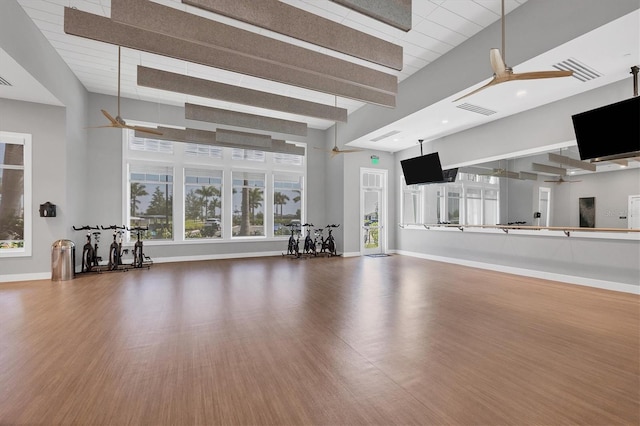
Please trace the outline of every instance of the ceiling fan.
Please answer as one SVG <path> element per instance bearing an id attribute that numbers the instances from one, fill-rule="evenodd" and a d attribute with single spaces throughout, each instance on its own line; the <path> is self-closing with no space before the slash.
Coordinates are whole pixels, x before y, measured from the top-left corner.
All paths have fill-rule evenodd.
<path id="1" fill-rule="evenodd" d="M 554 183 L 558 184 L 567 183 L 573 183 L 582 182 L 578 180 L 566 180 L 562 177 L 564 176 L 558 176 L 560 177 L 556 180 L 545 180 L 544 182 Z"/>
<path id="2" fill-rule="evenodd" d="M 490 60 L 491 66 L 494 72 L 493 78 L 489 83 L 458 98 L 453 101 L 454 102 L 472 95 L 491 86 L 510 81 L 565 77 L 573 75 L 573 71 L 568 70 L 527 72 L 523 73 L 514 73 L 512 68 L 506 65 L 505 56 L 505 0 L 502 0 L 501 24 L 502 26 L 502 50 L 495 48 L 490 49 Z"/>
<path id="3" fill-rule="evenodd" d="M 358 152 L 363 151 L 360 149 L 339 149 L 337 145 L 337 129 L 338 123 L 336 122 L 334 126 L 334 146 L 331 150 L 327 150 L 319 147 L 315 147 L 316 149 L 320 149 L 331 154 L 331 158 L 339 154 Z M 335 98 L 335 107 L 337 107 L 337 95 Z"/>
<path id="4" fill-rule="evenodd" d="M 121 118 L 120 113 L 120 83 L 121 77 L 120 73 L 121 63 L 121 46 L 118 46 L 118 85 L 117 108 L 117 114 L 115 118 L 111 115 L 105 110 L 101 108 L 101 111 L 105 117 L 109 120 L 110 124 L 102 126 L 96 126 L 92 128 L 122 128 L 131 129 L 137 131 L 158 135 L 162 135 L 162 133 L 155 129 L 141 126 L 137 126 L 131 125 L 126 124 L 125 120 Z"/>

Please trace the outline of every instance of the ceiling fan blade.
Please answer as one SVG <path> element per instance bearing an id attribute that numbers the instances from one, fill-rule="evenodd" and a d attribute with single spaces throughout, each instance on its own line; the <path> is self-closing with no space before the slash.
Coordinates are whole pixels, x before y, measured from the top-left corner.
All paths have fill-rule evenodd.
<path id="1" fill-rule="evenodd" d="M 113 128 L 116 126 L 112 125 L 104 125 L 100 126 L 93 126 L 85 127 L 85 129 L 98 128 Z"/>
<path id="2" fill-rule="evenodd" d="M 490 60 L 491 66 L 496 76 L 502 76 L 507 74 L 507 68 L 501 55 L 500 50 L 496 48 L 492 48 L 490 51 Z"/>
<path id="3" fill-rule="evenodd" d="M 108 112 L 103 109 L 101 111 L 106 118 L 115 126 L 119 126 L 119 124 L 113 116 L 111 116 Z"/>
<path id="4" fill-rule="evenodd" d="M 358 149 L 342 149 L 337 152 L 339 153 L 348 153 L 361 152 L 364 150 Z"/>
<path id="5" fill-rule="evenodd" d="M 510 76 L 509 80 L 519 80 L 542 79 L 548 78 L 567 77 L 573 75 L 573 71 L 543 71 L 535 72 L 515 73 Z"/>
<path id="6" fill-rule="evenodd" d="M 454 100 L 453 102 L 456 102 L 462 99 L 472 95 L 491 86 L 492 86 L 501 82 L 497 77 L 494 77 L 490 82 L 483 86 L 464 95 Z"/>

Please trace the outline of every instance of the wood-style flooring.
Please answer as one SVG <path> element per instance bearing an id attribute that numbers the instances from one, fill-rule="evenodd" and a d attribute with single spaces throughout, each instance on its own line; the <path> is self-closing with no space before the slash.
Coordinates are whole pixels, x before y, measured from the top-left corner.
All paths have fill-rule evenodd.
<path id="1" fill-rule="evenodd" d="M 0 424 L 159 425 L 636 425 L 640 424 L 639 296 L 564 284 L 394 255 L 387 257 L 293 259 L 281 257 L 157 264 L 146 270 L 81 275 L 65 282 L 38 281 L 0 284 Z"/>

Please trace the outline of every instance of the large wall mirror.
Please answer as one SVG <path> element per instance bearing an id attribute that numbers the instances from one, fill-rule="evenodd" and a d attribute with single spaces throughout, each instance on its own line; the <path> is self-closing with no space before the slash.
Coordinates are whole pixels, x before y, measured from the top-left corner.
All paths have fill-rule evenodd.
<path id="1" fill-rule="evenodd" d="M 554 147 L 544 151 L 458 167 L 456 182 L 418 186 L 403 186 L 401 214 L 403 224 L 510 225 L 517 226 L 640 229 L 640 158 L 636 157 L 619 160 L 595 163 L 580 161 L 577 146 Z"/>

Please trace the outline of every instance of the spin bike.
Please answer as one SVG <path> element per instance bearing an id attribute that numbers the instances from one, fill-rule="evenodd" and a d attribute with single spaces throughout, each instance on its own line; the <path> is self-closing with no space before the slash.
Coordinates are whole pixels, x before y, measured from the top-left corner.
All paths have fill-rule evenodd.
<path id="1" fill-rule="evenodd" d="M 317 256 L 316 243 L 311 236 L 311 229 L 314 225 L 311 223 L 306 223 L 302 225 L 302 226 L 307 228 L 305 240 L 304 239 L 303 253 L 306 254 Z"/>
<path id="2" fill-rule="evenodd" d="M 286 255 L 292 255 L 299 259 L 300 255 L 299 249 L 300 229 L 296 230 L 299 225 L 294 223 L 289 223 L 291 224 L 285 225 L 290 228 L 291 232 L 288 242 L 287 252 Z M 297 240 L 295 237 L 297 231 Z M 283 252 L 283 257 L 285 254 Z"/>
<path id="3" fill-rule="evenodd" d="M 331 224 L 326 226 L 328 231 L 328 235 L 326 239 L 323 239 L 322 244 L 322 252 L 328 252 L 330 256 L 337 256 L 337 250 L 334 238 L 332 234 L 333 228 L 337 228 L 341 225 Z"/>
<path id="4" fill-rule="evenodd" d="M 124 225 L 120 227 L 116 225 L 112 225 L 107 227 L 100 226 L 104 230 L 109 229 L 113 229 L 113 241 L 110 246 L 109 253 L 108 270 L 117 270 L 120 265 L 122 265 L 122 255 L 128 253 L 128 249 L 122 249 L 122 244 L 123 240 L 122 235 L 126 228 Z"/>
<path id="5" fill-rule="evenodd" d="M 78 228 L 74 226 L 71 227 L 76 231 L 87 230 L 87 239 L 85 244 L 83 247 L 82 259 L 81 272 L 91 272 L 93 269 L 100 272 L 98 268 L 99 263 L 102 259 L 101 257 L 97 256 L 99 239 L 101 233 L 99 231 L 91 232 L 93 230 L 99 230 L 99 227 L 93 227 L 86 225 Z M 92 234 L 94 238 L 95 242 L 92 246 Z"/>
<path id="6" fill-rule="evenodd" d="M 146 262 L 147 269 L 149 269 L 151 264 L 153 263 L 150 257 L 146 256 L 143 251 L 143 242 L 141 238 L 141 233 L 148 230 L 148 227 L 142 227 L 138 226 L 136 227 L 128 228 L 129 231 L 135 231 L 137 236 L 137 240 L 134 246 L 133 256 L 134 258 L 133 263 L 133 267 L 138 268 L 142 268 Z"/>

